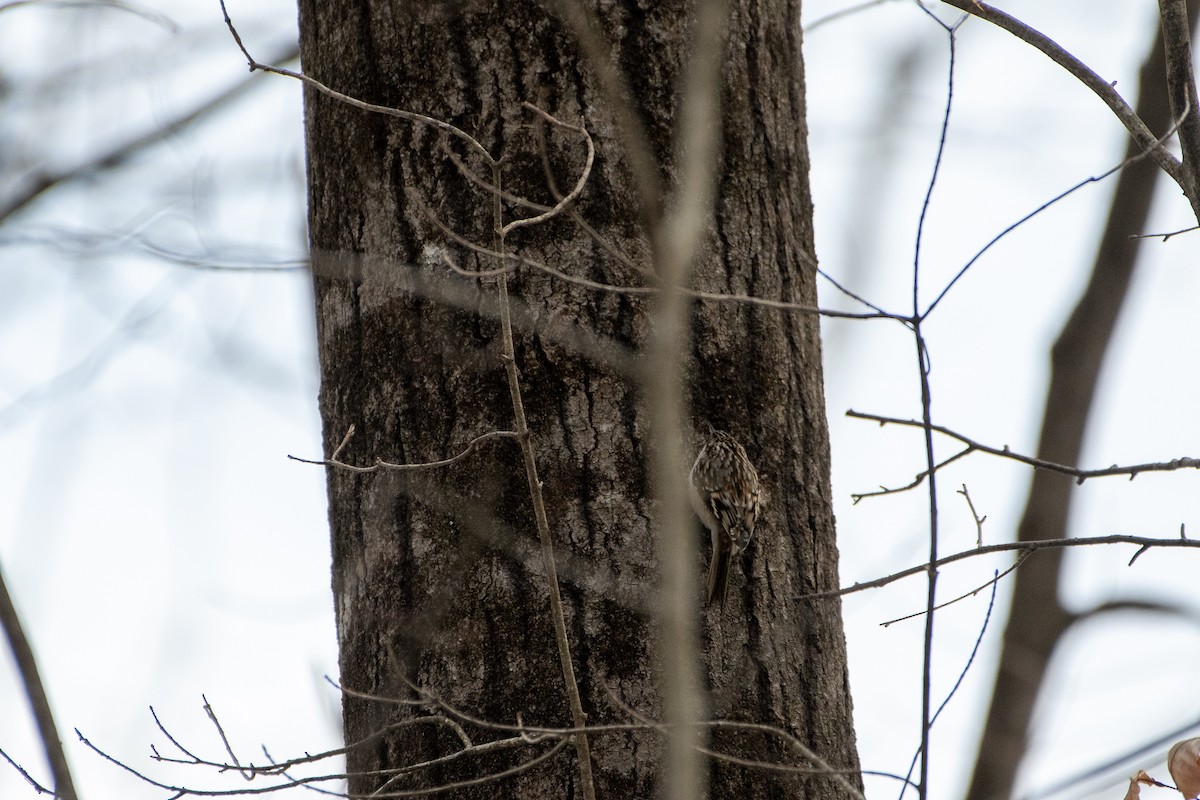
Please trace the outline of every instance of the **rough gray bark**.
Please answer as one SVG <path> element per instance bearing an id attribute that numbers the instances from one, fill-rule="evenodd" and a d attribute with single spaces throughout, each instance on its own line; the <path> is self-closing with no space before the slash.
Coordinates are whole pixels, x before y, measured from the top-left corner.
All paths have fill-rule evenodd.
<path id="1" fill-rule="evenodd" d="M 314 259 L 325 448 L 331 454 L 352 424 L 357 430 L 339 456 L 352 463 L 427 461 L 454 454 L 476 435 L 513 426 L 494 316 L 495 283 L 452 276 L 440 259 L 443 250 L 471 269 L 498 265 L 453 243 L 428 219 L 427 208 L 459 234 L 486 247 L 492 240 L 491 198 L 446 158 L 449 149 L 490 180 L 483 166 L 430 129 L 369 114 L 306 91 L 310 235 Z M 447 469 L 417 474 L 328 472 L 341 675 L 348 690 L 409 697 L 408 680 L 482 719 L 538 725 L 570 725 L 520 453 L 512 441 L 497 439 Z M 801 596 L 838 585 L 818 323 L 813 317 L 733 304 L 697 305 L 688 368 L 695 417 L 731 430 L 745 443 L 770 494 L 759 532 L 735 575 L 725 612 L 706 611 L 702 627 L 713 716 L 772 724 L 795 736 L 837 768 L 857 768 L 840 609 L 837 600 L 808 603 Z M 563 590 L 575 666 L 590 724 L 633 721 L 608 693 L 650 717 L 660 715 L 652 617 L 655 565 L 645 415 L 632 374 L 580 353 L 578 343 L 556 333 L 567 324 L 610 341 L 614 358 L 646 343 L 648 299 L 573 287 L 532 269 L 512 277 L 511 291 L 527 308 L 515 351 L 559 557 L 565 562 Z M 525 100 L 589 129 L 597 142 L 597 164 L 578 208 L 583 218 L 637 262 L 648 250 L 611 116 L 571 37 L 548 9 L 525 2 L 404 4 L 301 0 L 301 51 L 306 74 L 351 96 L 444 119 L 468 131 L 503 160 L 506 189 L 551 204 Z M 724 145 L 716 223 L 696 277 L 696 286 L 814 304 L 815 288 L 798 3 L 735 2 L 725 77 Z M 606 4 L 599 15 L 660 161 L 667 163 L 677 83 L 688 36 L 688 4 Z M 566 218 L 510 234 L 508 249 L 582 277 L 622 285 L 645 285 L 645 276 L 613 257 Z M 599 797 L 653 795 L 662 747 L 658 734 L 644 731 L 591 736 Z M 352 793 L 369 793 L 386 780 L 373 772 L 450 753 L 457 739 L 445 730 L 411 727 L 349 754 Z M 832 781 L 712 762 L 712 797 L 838 796 Z M 569 749 L 531 771 L 453 796 L 554 798 L 578 795 L 578 771 Z M 540 745 L 407 776 L 390 789 L 432 785 L 502 770 L 547 749 Z M 358 741 L 415 709 L 347 696 L 343 714 L 347 741 Z M 777 738 L 718 731 L 712 746 L 738 756 L 808 766 Z M 550 159 L 560 188 L 579 174 L 583 149 L 578 137 L 550 130 Z M 706 563 L 707 537 L 696 529 L 697 564 Z M 508 735 L 471 729 L 476 742 Z"/>

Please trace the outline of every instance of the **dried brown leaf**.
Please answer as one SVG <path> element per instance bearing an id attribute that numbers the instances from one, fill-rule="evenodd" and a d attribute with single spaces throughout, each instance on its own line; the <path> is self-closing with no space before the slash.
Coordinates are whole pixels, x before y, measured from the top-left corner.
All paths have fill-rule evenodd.
<path id="1" fill-rule="evenodd" d="M 1131 776 L 1128 790 L 1124 800 L 1140 800 L 1140 785 L 1144 777 L 1148 777 L 1144 771 L 1140 771 L 1132 777 Z"/>
<path id="2" fill-rule="evenodd" d="M 1168 769 L 1178 789 L 1184 797 L 1190 800 L 1200 795 L 1200 738 L 1193 738 L 1178 742 L 1170 749 L 1167 760 Z"/>

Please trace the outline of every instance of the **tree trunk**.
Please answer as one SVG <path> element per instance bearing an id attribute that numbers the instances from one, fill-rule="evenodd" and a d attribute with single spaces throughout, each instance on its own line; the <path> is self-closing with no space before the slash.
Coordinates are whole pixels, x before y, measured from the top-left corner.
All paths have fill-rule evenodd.
<path id="1" fill-rule="evenodd" d="M 485 163 L 435 128 L 355 109 L 308 88 L 306 92 L 309 210 L 322 382 L 319 396 L 327 456 L 355 426 L 337 458 L 355 464 L 432 461 L 454 455 L 481 433 L 514 429 L 496 316 L 496 281 L 456 276 L 443 256 L 468 269 L 487 270 L 503 265 L 456 242 L 440 226 L 483 247 L 493 247 L 492 193 L 464 176 L 455 159 L 490 183 Z M 330 467 L 328 485 L 341 676 L 346 690 L 411 699 L 414 684 L 478 719 L 531 726 L 572 726 L 519 443 L 503 438 L 483 442 L 462 460 L 436 470 L 360 473 Z M 733 431 L 753 458 L 768 494 L 755 539 L 734 569 L 728 604 L 703 611 L 702 637 L 713 717 L 776 725 L 840 769 L 857 769 L 839 601 L 802 601 L 801 597 L 838 585 L 818 323 L 815 316 L 707 300 L 696 305 L 687 364 L 694 419 Z M 661 719 L 654 622 L 656 568 L 644 409 L 632 364 L 648 340 L 650 296 L 596 291 L 524 267 L 509 277 L 517 328 L 516 359 L 562 578 L 567 632 L 588 725 L 638 722 L 630 712 Z M 533 3 L 393 3 L 300 0 L 302 57 L 306 74 L 352 97 L 445 120 L 468 132 L 503 163 L 504 190 L 552 206 L 528 101 L 592 133 L 596 164 L 576 209 L 623 260 L 566 216 L 509 233 L 506 249 L 573 275 L 618 286 L 647 286 L 648 245 L 611 109 L 564 25 L 547 9 Z M 724 144 L 715 223 L 695 277 L 696 287 L 816 304 L 798 3 L 734 1 L 724 85 Z M 647 6 L 604 4 L 600 19 L 668 184 L 676 86 L 686 58 L 691 6 L 666 2 Z M 353 795 L 435 786 L 508 770 L 548 751 L 552 742 L 527 743 L 394 777 L 386 772 L 462 749 L 458 735 L 445 725 L 399 728 L 347 754 Z M 598 797 L 649 797 L 655 792 L 663 747 L 660 733 L 644 730 L 591 733 L 591 754 Z M 829 779 L 711 762 L 713 797 L 840 796 L 844 791 Z M 582 794 L 575 750 L 567 749 L 516 776 L 457 790 L 458 797 L 570 797 Z M 346 695 L 343 708 L 346 742 L 360 741 L 392 722 L 436 710 Z M 779 737 L 720 729 L 711 735 L 712 748 L 744 758 L 811 767 Z M 578 179 L 585 151 L 580 135 L 548 127 L 546 158 L 563 193 Z M 474 744 L 515 735 L 465 724 Z M 707 564 L 707 534 L 696 528 L 697 568 Z M 506 202 L 505 220 L 537 212 Z"/>

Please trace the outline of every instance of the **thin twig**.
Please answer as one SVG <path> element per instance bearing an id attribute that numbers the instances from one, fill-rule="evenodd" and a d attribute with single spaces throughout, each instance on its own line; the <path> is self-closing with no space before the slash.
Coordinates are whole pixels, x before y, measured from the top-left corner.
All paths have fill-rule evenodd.
<path id="1" fill-rule="evenodd" d="M 934 566 L 938 568 L 957 561 L 1002 552 L 1033 552 L 1041 550 L 1116 544 L 1130 544 L 1145 547 L 1168 547 L 1200 548 L 1200 540 L 1159 538 L 1119 534 L 1062 539 L 1035 540 L 989 545 L 940 557 Z M 883 577 L 837 589 L 802 595 L 803 600 L 815 600 L 843 596 L 888 585 L 901 579 L 926 572 L 929 568 L 929 564 L 921 564 Z"/>
<path id="2" fill-rule="evenodd" d="M 305 74 L 273 66 L 256 61 L 247 50 L 225 7 L 225 0 L 219 0 L 225 23 L 232 36 L 248 63 L 251 72 L 261 71 L 295 79 L 317 91 L 342 103 L 363 110 L 429 126 L 461 140 L 482 157 L 489 166 L 495 167 L 498 162 L 479 141 L 455 125 L 433 117 L 392 107 L 369 103 L 350 96 L 336 90 Z"/>
<path id="3" fill-rule="evenodd" d="M 312 784 L 336 780 L 345 780 L 349 775 L 343 773 L 297 778 L 290 777 L 284 782 L 264 786 L 219 790 L 210 790 L 161 782 L 141 772 L 102 750 L 76 731 L 81 742 L 98 755 L 149 785 L 175 793 L 176 798 L 185 796 L 224 797 L 253 796 L 289 790 L 301 786 L 312 788 Z M 416 789 L 371 794 L 374 797 L 412 797 L 438 794 L 497 781 L 523 772 L 552 757 L 568 744 L 570 738 L 563 736 L 556 744 L 541 755 L 508 769 L 457 782 Z M 441 765 L 468 754 L 478 754 L 528 746 L 527 741 L 518 736 L 505 740 L 477 745 L 468 749 L 403 768 L 407 772 Z M 342 797 L 350 797 L 344 793 L 319 790 L 324 793 Z M 233 769 L 229 765 L 211 764 L 211 766 Z M 410 722 L 426 721 L 423 717 L 407 721 Z M 301 763 L 302 759 L 294 759 L 287 764 Z M 263 774 L 267 771 L 251 767 Z M 272 771 L 279 770 L 282 766 L 275 766 Z M 371 736 L 372 741 L 379 736 Z"/>
<path id="4" fill-rule="evenodd" d="M 491 783 L 520 774 L 557 755 L 571 740 L 564 737 L 544 753 L 530 760 L 501 771 L 482 776 L 427 788 L 399 791 L 372 793 L 371 798 L 392 798 L 415 797 L 444 793 L 475 786 Z"/>
<path id="5" fill-rule="evenodd" d="M 560 280 L 592 290 L 615 294 L 644 296 L 657 295 L 660 291 L 658 286 L 622 286 L 603 283 L 563 272 L 540 261 L 515 253 L 501 252 L 470 241 L 441 220 L 413 190 L 406 194 L 410 201 L 450 240 L 479 255 L 513 263 L 513 265 L 484 270 L 467 270 L 453 262 L 448 255 L 443 255 L 443 260 L 454 273 L 471 278 L 490 278 L 513 272 L 517 265 L 537 270 Z M 831 318 L 860 319 L 887 319 L 907 323 L 912 320 L 908 316 L 890 313 L 880 309 L 873 312 L 846 312 L 820 308 L 806 304 L 757 297 L 743 294 L 711 292 L 682 287 L 681 294 L 705 301 L 741 303 L 783 311 L 813 314 Z"/>
<path id="6" fill-rule="evenodd" d="M 1140 151 L 1127 156 L 1124 160 L 1102 173 L 1085 178 L 1041 204 L 1006 227 L 994 236 L 967 261 L 943 288 L 938 295 L 921 314 L 922 318 L 928 317 L 965 274 L 979 261 L 982 256 L 1009 234 L 1046 210 L 1089 184 L 1100 182 L 1117 173 L 1145 159 L 1150 153 L 1146 151 Z M 1169 139 L 1179 127 L 1185 118 L 1177 118 L 1174 123 L 1157 141 L 1160 145 Z"/>
<path id="7" fill-rule="evenodd" d="M 559 200 L 553 208 L 532 217 L 516 219 L 504 225 L 501 230 L 501 236 L 516 228 L 538 224 L 557 216 L 581 194 L 589 178 L 594 161 L 595 150 L 592 138 L 585 128 L 560 121 L 548 113 L 528 102 L 522 102 L 522 106 L 552 124 L 583 136 L 587 147 L 587 154 L 583 168 L 574 188 L 565 196 Z"/>
<path id="8" fill-rule="evenodd" d="M 43 786 L 36 780 L 18 763 L 6 752 L 0 747 L 0 756 L 12 766 L 34 789 L 39 794 L 54 794 L 54 789 Z"/>
<path id="9" fill-rule="evenodd" d="M 1182 457 L 1163 462 L 1154 462 L 1125 466 L 1117 465 L 1096 469 L 1082 469 L 1011 451 L 1007 446 L 998 448 L 980 443 L 962 434 L 940 425 L 930 424 L 915 420 L 890 417 L 848 410 L 845 415 L 852 418 L 874 421 L 884 425 L 889 424 L 928 429 L 955 439 L 964 444 L 967 449 L 935 467 L 935 471 L 951 461 L 956 460 L 972 452 L 982 452 L 1019 462 L 1036 468 L 1072 476 L 1079 485 L 1091 478 L 1115 476 L 1127 476 L 1131 479 L 1144 472 L 1169 472 L 1184 469 L 1200 469 L 1200 458 Z M 913 484 L 900 489 L 854 495 L 862 497 L 907 490 L 917 485 L 929 473 L 922 473 Z"/>
<path id="10" fill-rule="evenodd" d="M 995 603 L 998 582 L 1002 575 L 997 572 L 991 582 L 992 590 L 984 619 L 970 654 L 954 685 L 943 700 L 930 720 L 932 726 L 958 690 L 974 662 L 989 624 Z M 914 754 L 906 776 L 906 781 L 910 777 L 921 752 L 917 750 Z"/>
<path id="11" fill-rule="evenodd" d="M 155 779 L 106 752 L 85 737 L 79 730 L 74 730 L 81 743 L 103 759 L 147 784 L 164 790 L 174 792 L 173 799 L 189 795 L 208 797 L 232 797 L 267 794 L 319 782 L 346 779 L 346 774 L 315 776 L 297 779 L 290 779 L 286 782 L 264 786 L 222 790 L 208 790 L 165 783 Z"/>
<path id="12" fill-rule="evenodd" d="M 976 547 L 983 547 L 983 524 L 986 520 L 986 515 L 980 517 L 974 506 L 972 499 L 965 483 L 963 483 L 958 493 L 964 497 L 971 513 L 973 520 L 977 530 L 977 540 Z"/>
<path id="13" fill-rule="evenodd" d="M 202 694 L 203 708 L 207 717 L 213 724 L 232 763 L 244 779 L 250 782 L 254 777 L 253 768 L 249 771 L 243 768 L 233 749 L 231 744 L 214 710 L 204 694 Z"/>
<path id="14" fill-rule="evenodd" d="M 701 726 L 715 730 L 726 729 L 761 733 L 778 738 L 805 759 L 813 763 L 814 767 L 801 767 L 739 757 L 697 744 L 696 748 L 699 753 L 745 767 L 777 771 L 828 776 L 859 800 L 865 800 L 865 796 L 844 776 L 861 774 L 859 770 L 839 770 L 832 767 L 820 756 L 798 739 L 780 728 L 764 724 L 726 720 L 714 720 L 700 723 Z M 646 727 L 668 735 L 672 726 L 656 721 L 627 704 L 611 687 L 606 685 L 605 689 L 614 705 Z"/>
<path id="15" fill-rule="evenodd" d="M 259 776 L 273 776 L 297 766 L 315 763 L 346 754 L 381 740 L 391 734 L 403 729 L 423 725 L 439 725 L 449 727 L 457 733 L 462 730 L 455 721 L 440 715 L 409 717 L 389 724 L 374 733 L 346 746 L 290 759 L 261 766 L 249 765 L 245 770 Z M 153 760 L 164 763 L 215 768 L 221 771 L 242 769 L 242 766 L 209 760 L 192 753 L 167 729 L 151 708 L 157 727 L 173 746 L 186 755 L 186 759 L 163 756 L 152 746 Z"/>
<path id="16" fill-rule="evenodd" d="M 1002 572 L 997 573 L 992 579 L 981 585 L 950 600 L 944 601 L 936 606 L 933 611 L 940 610 L 974 596 L 989 586 L 993 586 L 1000 580 L 1018 569 L 1032 553 L 1028 552 L 1022 552 L 1018 556 L 1016 561 Z M 920 611 L 880 623 L 880 627 L 888 627 L 896 623 L 920 617 L 926 614 L 927 610 L 923 609 Z"/>
<path id="17" fill-rule="evenodd" d="M 501 274 L 497 280 L 500 312 L 503 358 L 517 437 L 521 450 L 534 513 L 551 607 L 551 616 L 564 684 L 573 721 L 576 727 L 583 728 L 586 724 L 587 716 L 583 708 L 568 638 L 554 553 L 554 545 L 548 521 L 531 433 L 527 423 L 516 355 L 509 301 L 507 274 Z M 586 732 L 571 736 L 579 764 L 582 791 L 586 800 L 596 800 L 589 743 Z M 504 224 L 500 197 L 497 193 L 493 198 L 493 219 L 495 234 L 495 249 L 500 253 L 505 253 L 505 235 L 508 229 Z M 494 164 L 492 180 L 497 187 L 503 186 L 500 164 Z M 555 207 L 560 210 L 566 205 L 565 200 Z M 587 169 L 592 165 L 589 157 Z"/>
<path id="18" fill-rule="evenodd" d="M 1196 225 L 1181 229 L 1164 233 L 1155 233 L 1133 234 L 1129 238 L 1134 240 L 1138 239 L 1157 238 L 1165 243 L 1169 239 L 1179 235 L 1195 231 L 1200 230 L 1200 225 Z"/>
<path id="19" fill-rule="evenodd" d="M 416 471 L 443 467 L 451 465 L 461 460 L 471 453 L 484 441 L 501 438 L 520 439 L 522 435 L 514 431 L 492 431 L 476 437 L 458 454 L 444 459 L 421 463 L 397 463 L 377 459 L 374 465 L 367 467 L 359 466 L 340 461 L 336 456 L 343 449 L 354 431 L 352 425 L 345 437 L 329 459 L 321 460 L 306 459 L 288 454 L 287 458 L 301 463 L 333 467 L 357 473 L 370 473 L 382 470 L 391 471 Z"/>
<path id="20" fill-rule="evenodd" d="M 589 223 L 579 211 L 577 205 L 571 205 L 566 209 L 568 217 L 597 244 L 617 261 L 636 273 L 646 278 L 652 278 L 653 274 L 650 269 L 636 262 L 607 237 L 604 236 Z M 558 187 L 550 160 L 549 150 L 546 139 L 545 125 L 538 122 L 534 127 L 539 152 L 548 189 L 557 202 L 564 197 Z"/>
<path id="21" fill-rule="evenodd" d="M 189 758 L 191 763 L 203 763 L 203 759 L 197 756 L 184 747 L 168 730 L 164 724 L 160 719 L 154 707 L 150 705 L 149 709 L 156 726 L 159 730 L 173 746 Z M 189 763 L 178 759 L 165 758 L 159 755 L 156 749 L 152 746 L 155 753 L 155 760 L 177 763 Z"/>
<path id="22" fill-rule="evenodd" d="M 910 317 L 903 317 L 890 314 L 883 309 L 843 285 L 824 270 L 817 266 L 816 271 L 818 275 L 827 281 L 843 294 L 859 303 L 872 309 L 877 316 L 883 316 L 895 319 L 899 321 L 911 324 L 912 320 Z"/>
<path id="23" fill-rule="evenodd" d="M 929 793 L 933 642 L 937 601 L 939 538 L 939 510 L 936 485 L 936 461 L 932 433 L 929 427 L 932 420 L 932 396 L 929 378 L 929 355 L 921 329 L 922 321 L 920 303 L 921 252 L 925 223 L 945 153 L 954 96 L 954 82 L 956 66 L 957 29 L 965 19 L 965 14 L 955 25 L 947 25 L 921 4 L 920 8 L 946 31 L 948 39 L 948 64 L 946 100 L 936 154 L 918 220 L 912 267 L 912 331 L 921 401 L 922 418 L 924 422 L 924 448 L 927 467 L 929 522 L 929 555 L 927 571 L 926 612 L 923 639 L 921 724 L 920 733 L 918 795 L 921 800 L 927 800 Z M 907 783 L 901 786 L 900 800 L 908 789 Z"/>

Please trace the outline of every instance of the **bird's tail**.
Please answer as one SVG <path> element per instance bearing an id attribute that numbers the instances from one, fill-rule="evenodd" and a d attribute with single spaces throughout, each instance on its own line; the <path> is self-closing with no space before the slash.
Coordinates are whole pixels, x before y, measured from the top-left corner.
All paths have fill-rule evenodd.
<path id="1" fill-rule="evenodd" d="M 729 573 L 732 556 L 730 544 L 726 536 L 715 536 L 713 544 L 713 549 L 709 572 L 707 604 L 711 606 L 715 599 L 723 609 L 727 597 Z"/>

